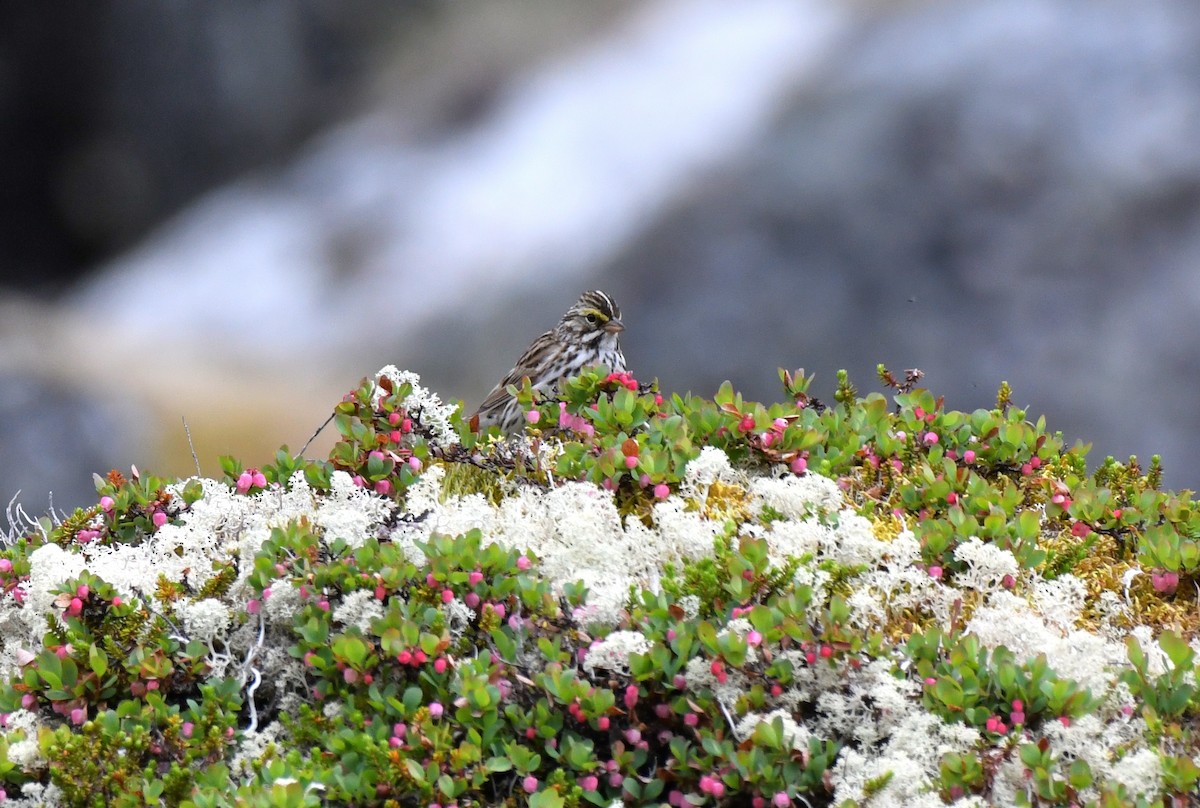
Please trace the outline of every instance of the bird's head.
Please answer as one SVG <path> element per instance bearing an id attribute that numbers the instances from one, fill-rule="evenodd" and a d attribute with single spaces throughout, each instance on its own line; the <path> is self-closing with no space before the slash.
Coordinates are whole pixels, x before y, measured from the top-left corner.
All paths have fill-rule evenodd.
<path id="1" fill-rule="evenodd" d="M 601 291 L 588 291 L 583 294 L 561 319 L 558 328 L 560 333 L 572 335 L 576 339 L 592 345 L 602 341 L 615 343 L 618 334 L 625 329 L 620 317 L 620 309 L 608 294 Z"/>

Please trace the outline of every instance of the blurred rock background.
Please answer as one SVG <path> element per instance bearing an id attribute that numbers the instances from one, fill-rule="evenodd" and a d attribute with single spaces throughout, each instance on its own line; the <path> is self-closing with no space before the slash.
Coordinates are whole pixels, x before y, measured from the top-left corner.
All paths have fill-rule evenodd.
<path id="1" fill-rule="evenodd" d="M 241 4 L 84 0 L 60 4 L 0 4 L 0 500 L 17 493 L 30 511 L 91 501 L 91 472 L 131 465 L 169 475 L 195 471 L 182 420 L 186 419 L 202 471 L 217 475 L 220 453 L 264 463 L 279 445 L 301 446 L 343 392 L 387 361 L 416 371 L 445 397 L 476 403 L 534 336 L 551 325 L 582 288 L 603 287 L 620 301 L 628 328 L 623 348 L 637 376 L 709 395 L 728 377 L 749 397 L 775 398 L 777 365 L 817 372 L 814 394 L 829 398 L 837 368 L 847 368 L 862 392 L 875 389 L 874 366 L 920 367 L 950 408 L 988 407 L 1002 378 L 1014 385 L 1015 400 L 1102 456 L 1162 453 L 1170 487 L 1200 486 L 1192 460 L 1200 450 L 1200 149 L 1200 9 L 1188 0 L 971 0 L 890 4 L 828 0 L 503 0 L 493 3 L 272 0 Z"/>

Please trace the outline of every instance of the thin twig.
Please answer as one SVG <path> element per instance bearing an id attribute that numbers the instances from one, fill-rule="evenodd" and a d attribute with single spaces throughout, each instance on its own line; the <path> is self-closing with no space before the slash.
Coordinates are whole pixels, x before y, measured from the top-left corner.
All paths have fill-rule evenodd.
<path id="1" fill-rule="evenodd" d="M 327 427 L 337 413 L 331 412 L 327 419 L 321 424 L 296 455 L 294 459 L 298 458 L 304 455 L 309 446 L 323 430 Z"/>
<path id="2" fill-rule="evenodd" d="M 202 477 L 201 467 L 198 458 L 192 439 L 189 426 L 185 416 L 181 416 L 190 451 L 195 465 L 197 477 Z"/>

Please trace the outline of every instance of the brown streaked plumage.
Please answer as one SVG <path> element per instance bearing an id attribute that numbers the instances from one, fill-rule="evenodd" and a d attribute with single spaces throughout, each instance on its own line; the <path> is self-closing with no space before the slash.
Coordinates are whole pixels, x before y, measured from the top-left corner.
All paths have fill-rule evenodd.
<path id="1" fill-rule="evenodd" d="M 534 389 L 544 394 L 556 387 L 560 380 L 579 373 L 585 367 L 598 364 L 606 365 L 614 372 L 625 371 L 625 360 L 619 346 L 618 335 L 624 329 L 619 308 L 608 294 L 598 290 L 585 292 L 563 316 L 555 328 L 537 337 L 512 368 L 486 397 L 475 414 L 481 429 L 494 424 L 507 434 L 519 433 L 524 424 L 515 399 L 507 391 L 508 385 L 519 385 L 523 377 L 528 377 Z"/>

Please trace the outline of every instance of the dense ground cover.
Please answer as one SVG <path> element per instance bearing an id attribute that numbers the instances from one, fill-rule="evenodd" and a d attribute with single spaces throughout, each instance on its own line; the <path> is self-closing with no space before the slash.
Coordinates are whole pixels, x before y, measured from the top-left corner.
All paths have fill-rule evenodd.
<path id="1" fill-rule="evenodd" d="M 98 478 L 98 504 L 65 517 L 30 519 L 14 507 L 0 563 L 0 787 L 15 805 L 707 805 L 1180 805 L 1197 785 L 1194 573 L 1200 524 L 1190 493 L 1160 492 L 1158 467 L 1106 460 L 1089 475 L 1083 453 L 1012 404 L 1003 385 L 993 410 L 950 411 L 931 393 L 880 370 L 885 394 L 859 395 L 843 376 L 829 407 L 809 398 L 804 374 L 781 373 L 785 401 L 769 405 L 745 401 L 726 385 L 712 399 L 664 394 L 623 374 L 585 373 L 549 401 L 519 390 L 528 425 L 523 441 L 478 434 L 410 374 L 387 367 L 340 402 L 332 420 L 342 438 L 325 460 L 303 459 L 282 448 L 273 463 L 251 468 L 226 458 L 224 479 L 162 480 L 136 472 Z"/>

